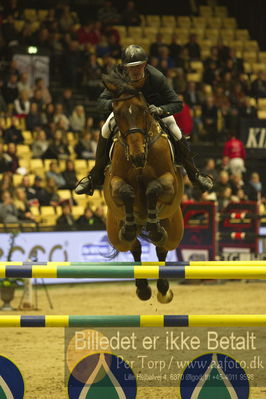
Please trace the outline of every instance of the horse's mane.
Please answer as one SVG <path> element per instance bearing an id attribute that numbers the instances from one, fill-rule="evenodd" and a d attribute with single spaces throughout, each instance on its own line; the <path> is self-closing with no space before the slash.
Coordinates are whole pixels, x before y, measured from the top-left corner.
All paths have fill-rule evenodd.
<path id="1" fill-rule="evenodd" d="M 115 95 L 118 96 L 124 93 L 131 94 L 137 94 L 138 90 L 134 88 L 130 82 L 129 78 L 121 66 L 117 65 L 111 72 L 107 74 L 102 75 L 102 79 L 104 83 L 109 83 L 113 85 L 117 88 Z"/>

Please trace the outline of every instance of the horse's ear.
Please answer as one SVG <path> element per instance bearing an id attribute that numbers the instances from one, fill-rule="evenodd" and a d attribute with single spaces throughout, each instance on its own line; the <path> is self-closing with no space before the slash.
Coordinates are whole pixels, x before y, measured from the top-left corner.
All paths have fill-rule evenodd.
<path id="1" fill-rule="evenodd" d="M 109 77 L 106 75 L 102 75 L 102 80 L 106 88 L 110 91 L 114 93 L 116 92 L 118 88 L 117 87 L 114 83 L 110 81 Z"/>

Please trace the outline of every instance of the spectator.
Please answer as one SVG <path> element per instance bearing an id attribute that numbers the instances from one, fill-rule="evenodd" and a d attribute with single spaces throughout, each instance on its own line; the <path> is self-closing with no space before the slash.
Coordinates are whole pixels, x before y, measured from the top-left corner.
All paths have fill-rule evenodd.
<path id="1" fill-rule="evenodd" d="M 247 196 L 250 201 L 260 201 L 262 196 L 263 189 L 259 173 L 255 172 L 250 175 L 250 177 L 248 183 L 245 187 L 245 192 Z"/>
<path id="2" fill-rule="evenodd" d="M 193 109 L 195 107 L 200 106 L 203 102 L 203 95 L 200 90 L 198 90 L 196 83 L 197 82 L 191 81 L 190 80 L 187 84 L 187 88 L 184 94 L 184 100 L 189 106 L 189 107 Z"/>
<path id="3" fill-rule="evenodd" d="M 47 179 L 52 178 L 55 180 L 57 187 L 62 189 L 65 185 L 66 183 L 64 178 L 63 177 L 61 172 L 59 172 L 59 170 L 58 163 L 55 161 L 51 161 L 49 167 L 49 171 L 46 172 L 46 177 Z"/>
<path id="4" fill-rule="evenodd" d="M 245 119 L 256 119 L 257 117 L 257 110 L 255 106 L 253 105 L 252 105 L 250 97 L 245 97 L 240 107 L 239 108 L 239 117 Z"/>
<path id="5" fill-rule="evenodd" d="M 201 51 L 200 46 L 197 41 L 197 36 L 196 34 L 192 34 L 189 36 L 189 40 L 188 42 L 185 46 L 188 50 L 189 58 L 192 60 L 196 60 L 201 58 Z"/>
<path id="6" fill-rule="evenodd" d="M 176 33 L 173 33 L 171 37 L 171 42 L 169 45 L 169 54 L 172 58 L 174 61 L 176 67 L 177 61 L 179 59 L 182 47 L 181 45 L 177 43 L 178 37 Z"/>
<path id="7" fill-rule="evenodd" d="M 53 103 L 51 103 L 46 105 L 45 111 L 42 116 L 43 118 L 43 122 L 45 126 L 47 126 L 54 121 L 54 119 L 55 107 Z"/>
<path id="8" fill-rule="evenodd" d="M 94 213 L 96 218 L 98 218 L 98 229 L 101 230 L 105 230 L 106 228 L 106 221 L 104 207 L 102 205 L 98 205 L 100 206 L 97 206 Z"/>
<path id="9" fill-rule="evenodd" d="M 179 99 L 183 102 L 183 106 L 182 110 L 178 113 L 176 113 L 173 115 L 177 124 L 185 136 L 189 136 L 191 132 L 193 127 L 193 123 L 192 112 L 189 106 L 184 102 L 184 98 L 182 95 L 178 95 Z"/>
<path id="10" fill-rule="evenodd" d="M 47 206 L 58 206 L 59 202 L 60 202 L 60 198 L 57 192 L 58 188 L 56 181 L 54 178 L 55 177 L 48 177 L 46 180 L 45 187 L 47 194 L 44 205 Z"/>
<path id="11" fill-rule="evenodd" d="M 63 90 L 63 95 L 60 100 L 59 103 L 61 103 L 63 107 L 63 113 L 69 118 L 73 111 L 74 110 L 75 102 L 73 98 L 73 93 L 72 89 L 68 88 L 67 88 Z"/>
<path id="12" fill-rule="evenodd" d="M 70 127 L 75 133 L 79 133 L 84 130 L 86 121 L 86 117 L 84 107 L 81 105 L 77 105 L 72 113 L 71 117 L 70 118 Z"/>
<path id="13" fill-rule="evenodd" d="M 78 40 L 81 45 L 85 45 L 89 44 L 94 46 L 98 44 L 100 42 L 101 36 L 99 36 L 99 32 L 95 31 L 93 22 L 89 21 L 88 21 L 86 22 L 85 22 L 83 26 L 82 26 L 78 29 L 77 34 Z"/>
<path id="14" fill-rule="evenodd" d="M 121 46 L 117 40 L 116 36 L 113 34 L 112 34 L 107 37 L 107 54 L 111 57 L 117 60 L 121 58 L 122 49 Z"/>
<path id="15" fill-rule="evenodd" d="M 0 194 L 1 196 L 4 191 L 9 191 L 12 195 L 14 190 L 13 177 L 13 173 L 10 171 L 5 171 L 2 176 L 2 178 L 0 184 Z"/>
<path id="16" fill-rule="evenodd" d="M 49 142 L 46 137 L 46 132 L 42 129 L 40 130 L 38 130 L 35 137 L 31 147 L 32 151 L 32 157 L 35 158 L 42 158 L 49 146 Z"/>
<path id="17" fill-rule="evenodd" d="M 27 201 L 29 202 L 35 199 L 36 197 L 36 193 L 33 187 L 32 186 L 31 181 L 28 175 L 24 175 L 26 176 L 23 176 L 20 186 L 25 192 Z"/>
<path id="18" fill-rule="evenodd" d="M 118 12 L 114 6 L 113 5 L 112 1 L 107 0 L 106 2 L 105 0 L 103 7 L 101 7 L 98 11 L 98 17 L 97 19 L 104 25 L 114 25 L 119 24 L 120 20 L 120 16 Z"/>
<path id="19" fill-rule="evenodd" d="M 223 153 L 223 157 L 228 157 L 229 159 L 229 168 L 232 174 L 241 174 L 245 171 L 245 167 L 244 162 L 245 164 L 246 152 L 244 146 L 244 144 L 240 140 L 236 138 L 236 136 L 235 132 L 231 132 L 229 139 L 226 143 L 225 142 Z"/>
<path id="20" fill-rule="evenodd" d="M 215 69 L 219 69 L 221 65 L 219 54 L 219 51 L 217 46 L 212 46 L 210 50 L 210 56 L 205 59 L 204 64 L 204 65 L 207 70 L 210 66 L 210 64 L 215 64 Z"/>
<path id="21" fill-rule="evenodd" d="M 19 97 L 15 99 L 14 104 L 14 111 L 17 117 L 21 118 L 25 118 L 29 113 L 30 111 L 30 107 L 29 94 L 26 90 L 22 90 L 19 94 Z"/>
<path id="22" fill-rule="evenodd" d="M 29 82 L 29 74 L 25 72 L 21 74 L 19 80 L 17 84 L 17 87 L 20 94 L 23 91 L 27 91 L 27 92 L 30 97 L 32 94 L 32 88 Z"/>
<path id="23" fill-rule="evenodd" d="M 11 158 L 8 154 L 4 152 L 4 145 L 1 141 L 0 143 L 0 169 L 1 173 L 5 172 L 11 169 L 11 166 L 12 162 Z"/>
<path id="24" fill-rule="evenodd" d="M 258 71 L 257 78 L 252 82 L 251 87 L 251 93 L 252 97 L 259 98 L 266 98 L 266 86 L 265 73 L 264 71 L 260 71 L 259 73 Z"/>
<path id="25" fill-rule="evenodd" d="M 232 203 L 232 198 L 231 200 L 232 194 L 232 190 L 230 186 L 223 188 L 220 193 L 218 197 L 218 211 L 221 211 L 228 206 L 231 201 Z"/>
<path id="26" fill-rule="evenodd" d="M 26 125 L 28 131 L 29 129 L 32 133 L 36 128 L 38 128 L 42 127 L 43 122 L 41 114 L 39 110 L 38 111 L 38 106 L 37 104 L 33 102 L 30 106 L 30 111 L 27 116 L 26 119 Z"/>
<path id="27" fill-rule="evenodd" d="M 96 100 L 101 92 L 102 92 L 104 85 L 103 85 L 101 77 L 102 73 L 102 68 L 97 59 L 96 55 L 94 54 L 90 54 L 89 57 L 87 64 L 85 65 L 84 72 L 84 84 L 87 86 L 88 90 L 89 97 L 94 100 Z"/>
<path id="28" fill-rule="evenodd" d="M 217 131 L 218 110 L 214 103 L 213 97 L 209 96 L 208 96 L 205 102 L 203 103 L 202 108 L 202 115 L 201 115 L 203 126 L 203 130 L 201 133 L 201 137 L 204 141 L 207 140 L 211 141 L 215 140 Z"/>
<path id="29" fill-rule="evenodd" d="M 156 34 L 156 38 L 154 42 L 152 43 L 151 43 L 149 51 L 150 57 L 155 57 L 159 58 L 159 51 L 161 47 L 167 47 L 166 43 L 163 40 L 163 34 L 159 32 L 159 33 Z"/>
<path id="30" fill-rule="evenodd" d="M 13 15 L 9 14 L 11 15 L 7 15 L 5 23 L 3 23 L 2 27 L 2 31 L 3 37 L 8 46 L 9 47 L 13 47 L 18 45 L 18 33 L 15 28 L 15 21 Z"/>
<path id="31" fill-rule="evenodd" d="M 23 187 L 16 187 L 15 191 L 14 200 L 14 204 L 17 210 L 18 219 L 23 222 L 33 222 L 36 220 L 35 219 L 31 212 L 27 202 L 27 199 L 25 191 Z"/>
<path id="32" fill-rule="evenodd" d="M 91 140 L 92 136 L 89 132 L 85 130 L 75 146 L 75 152 L 78 159 L 92 159 L 94 156 L 94 152 Z"/>
<path id="33" fill-rule="evenodd" d="M 238 191 L 239 190 L 243 188 L 244 184 L 243 180 L 242 179 L 242 175 L 240 174 L 234 174 L 231 176 L 230 183 L 231 183 L 232 195 L 236 196 Z"/>
<path id="34" fill-rule="evenodd" d="M 5 113 L 7 110 L 7 105 L 2 93 L 2 89 L 3 83 L 0 79 L 0 113 Z"/>
<path id="35" fill-rule="evenodd" d="M 58 129 L 55 132 L 54 136 L 47 150 L 43 155 L 44 158 L 49 159 L 66 159 L 69 157 L 70 153 L 68 146 L 63 136 L 62 130 Z"/>
<path id="36" fill-rule="evenodd" d="M 229 173 L 223 170 L 219 173 L 219 177 L 215 188 L 216 189 L 217 197 L 221 197 L 223 195 L 224 189 L 229 188 L 230 188 L 231 191 L 231 186 L 229 177 Z"/>
<path id="37" fill-rule="evenodd" d="M 203 78 L 202 77 L 203 82 L 209 85 L 214 85 L 214 84 L 216 81 L 218 74 L 218 70 L 215 62 L 211 61 L 208 66 L 204 69 Z"/>
<path id="38" fill-rule="evenodd" d="M 40 206 L 49 206 L 50 204 L 51 197 L 51 193 L 44 188 L 43 185 L 43 179 L 39 176 L 35 176 L 34 185 L 33 183 L 32 190 L 36 191 L 35 192 L 35 196 L 38 201 Z"/>
<path id="39" fill-rule="evenodd" d="M 35 79 L 35 90 L 39 90 L 41 92 L 41 96 L 43 103 L 44 104 L 48 104 L 52 102 L 52 98 L 50 93 L 48 89 L 45 85 L 44 79 L 42 78 L 39 78 Z"/>
<path id="40" fill-rule="evenodd" d="M 6 103 L 9 104 L 13 104 L 15 100 L 18 96 L 18 91 L 17 82 L 18 78 L 16 74 L 11 74 L 8 79 L 6 83 L 4 85 L 2 89 L 3 96 Z"/>
<path id="41" fill-rule="evenodd" d="M 83 62 L 79 48 L 79 45 L 77 41 L 71 40 L 68 44 L 68 46 L 66 50 L 63 55 L 63 58 L 62 62 L 64 67 L 62 73 L 63 71 L 63 84 L 69 87 L 73 88 L 77 88 L 79 84 L 81 70 L 82 60 Z"/>
<path id="42" fill-rule="evenodd" d="M 204 170 L 203 168 L 202 172 L 212 177 L 215 183 L 216 182 L 218 181 L 218 172 L 216 166 L 215 160 L 212 158 L 208 158 L 205 165 Z"/>
<path id="43" fill-rule="evenodd" d="M 36 103 L 37 105 L 38 111 L 40 114 L 43 110 L 45 105 L 43 101 L 42 92 L 41 90 L 37 89 L 35 89 L 33 93 L 33 95 L 30 100 L 31 102 L 32 103 Z"/>
<path id="44" fill-rule="evenodd" d="M 99 230 L 103 230 L 105 229 L 105 225 L 101 218 L 97 217 L 89 205 L 85 208 L 83 216 L 82 214 L 78 219 L 77 218 L 76 224 L 79 230 L 93 230 L 91 231 Z"/>
<path id="45" fill-rule="evenodd" d="M 16 156 L 17 150 L 17 148 L 15 143 L 11 142 L 7 144 L 7 154 L 10 158 L 11 159 L 10 168 L 9 170 L 14 173 L 15 173 L 19 166 L 19 159 L 17 155 Z"/>
<path id="46" fill-rule="evenodd" d="M 141 20 L 139 12 L 136 10 L 134 1 L 128 1 L 124 10 L 122 13 L 122 24 L 126 25 L 127 26 L 139 26 L 141 22 Z"/>
<path id="47" fill-rule="evenodd" d="M 72 209 L 69 203 L 70 202 L 64 202 L 62 205 L 62 215 L 58 217 L 57 221 L 56 222 L 56 229 L 60 231 L 63 231 L 68 230 L 66 231 L 72 230 L 76 230 L 76 223 L 74 218 L 72 214 Z"/>
<path id="48" fill-rule="evenodd" d="M 77 23 L 78 21 L 74 14 L 71 11 L 69 5 L 65 4 L 62 6 L 62 10 L 61 15 L 59 19 L 59 24 L 62 31 L 65 32 L 69 30 L 69 29 L 72 25 Z"/>
<path id="49" fill-rule="evenodd" d="M 68 130 L 69 126 L 69 120 L 65 114 L 63 112 L 63 105 L 59 103 L 55 106 L 54 120 L 55 124 L 59 125 L 58 124 L 60 123 L 64 130 Z"/>
<path id="50" fill-rule="evenodd" d="M 76 175 L 75 166 L 73 161 L 68 159 L 67 161 L 66 159 L 66 165 L 65 169 L 62 173 L 62 176 L 65 181 L 65 185 L 64 188 L 65 189 L 73 190 L 74 189 L 76 185 L 78 180 Z"/>
<path id="51" fill-rule="evenodd" d="M 9 128 L 5 130 L 4 135 L 4 140 L 6 144 L 10 143 L 21 144 L 25 141 L 24 140 L 21 130 L 21 129 L 18 128 L 18 120 L 14 115 L 11 119 L 11 125 Z"/>
<path id="52" fill-rule="evenodd" d="M 8 192 L 7 190 L 2 192 L 1 196 L 0 211 L 0 222 L 3 223 L 18 223 L 19 221 L 18 216 L 18 212 L 15 206 L 11 195 L 9 191 Z"/>

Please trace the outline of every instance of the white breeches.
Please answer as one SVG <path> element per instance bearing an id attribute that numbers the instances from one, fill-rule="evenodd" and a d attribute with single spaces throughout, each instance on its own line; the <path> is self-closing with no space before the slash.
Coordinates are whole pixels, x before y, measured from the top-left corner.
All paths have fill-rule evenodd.
<path id="1" fill-rule="evenodd" d="M 162 119 L 169 129 L 173 134 L 177 141 L 181 139 L 182 135 L 182 133 L 177 124 L 173 116 L 172 115 Z M 116 124 L 113 112 L 108 116 L 108 117 L 106 121 L 102 127 L 102 131 L 101 132 L 102 136 L 106 139 L 108 139 Z"/>

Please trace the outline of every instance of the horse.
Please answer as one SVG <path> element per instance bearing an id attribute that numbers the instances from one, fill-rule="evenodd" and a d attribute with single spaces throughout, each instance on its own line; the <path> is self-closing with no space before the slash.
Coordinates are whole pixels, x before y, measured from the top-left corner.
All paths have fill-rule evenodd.
<path id="1" fill-rule="evenodd" d="M 112 106 L 117 128 L 116 134 L 114 135 L 111 162 L 106 168 L 103 190 L 107 208 L 107 218 L 106 225 L 108 238 L 113 247 L 119 252 L 130 251 L 136 262 L 141 262 L 141 245 L 138 238 L 144 230 L 147 239 L 155 245 L 158 261 L 165 261 L 168 251 L 176 249 L 183 237 L 183 218 L 180 206 L 183 193 L 183 179 L 180 170 L 174 163 L 167 135 L 163 130 L 160 123 L 151 115 L 146 101 L 142 93 L 122 76 L 118 78 L 115 74 L 103 75 L 103 81 L 108 90 L 113 94 Z M 160 303 L 168 303 L 174 298 L 167 279 L 157 279 L 157 298 Z M 149 300 L 152 293 L 147 279 L 137 279 L 135 283 L 137 296 L 142 300 Z"/>

